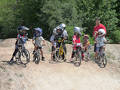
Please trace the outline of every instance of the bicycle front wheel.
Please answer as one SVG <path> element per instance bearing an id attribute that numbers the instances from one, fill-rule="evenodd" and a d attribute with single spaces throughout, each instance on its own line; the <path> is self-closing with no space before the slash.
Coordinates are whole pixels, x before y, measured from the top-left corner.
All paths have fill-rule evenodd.
<path id="1" fill-rule="evenodd" d="M 78 67 L 79 66 L 81 65 L 81 59 L 82 61 L 81 52 L 78 52 L 75 57 L 75 60 L 74 65 Z"/>
<path id="2" fill-rule="evenodd" d="M 100 60 L 100 66 L 99 64 L 100 68 L 105 68 L 107 64 L 107 59 L 105 55 L 103 55 Z"/>
<path id="3" fill-rule="evenodd" d="M 25 50 L 21 52 L 21 62 L 24 64 L 26 64 L 30 62 L 30 54 L 28 50 L 26 48 Z"/>

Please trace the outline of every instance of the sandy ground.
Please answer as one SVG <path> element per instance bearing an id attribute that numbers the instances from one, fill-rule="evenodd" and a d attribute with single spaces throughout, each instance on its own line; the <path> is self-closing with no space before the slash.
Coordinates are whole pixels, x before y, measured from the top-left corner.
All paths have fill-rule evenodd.
<path id="1" fill-rule="evenodd" d="M 120 90 L 120 64 L 113 63 L 108 63 L 106 68 L 99 68 L 97 64 L 92 60 L 88 62 L 86 62 L 82 61 L 82 63 L 80 67 L 76 67 L 73 65 L 69 63 L 59 63 L 53 64 L 49 63 L 50 57 L 50 47 L 51 49 L 49 42 L 47 42 L 47 46 L 44 47 L 45 62 L 40 62 L 39 66 L 35 64 L 31 61 L 29 64 L 27 64 L 27 67 L 23 67 L 22 65 L 17 65 L 15 64 L 11 66 L 9 65 L 5 62 L 3 61 L 9 61 L 14 50 L 14 47 L 15 39 L 7 39 L 3 41 L 1 39 L 0 42 L 0 90 Z M 114 54 L 118 52 L 117 57 L 113 56 L 116 58 L 111 57 L 111 59 L 115 59 L 119 63 L 119 54 L 120 52 L 118 48 L 120 48 L 120 45 L 114 45 L 114 47 L 112 48 L 113 45 L 108 45 L 108 46 L 106 50 L 107 51 L 111 52 L 107 54 L 109 54 L 113 52 L 111 49 L 115 50 L 114 51 Z M 26 45 L 26 48 L 32 53 L 33 49 L 33 46 L 30 40 Z M 67 60 L 68 58 L 69 60 L 72 49 L 70 45 L 67 45 L 68 52 L 67 55 Z M 32 60 L 32 54 L 31 55 L 31 60 Z M 110 50 L 108 49 L 111 48 Z"/>

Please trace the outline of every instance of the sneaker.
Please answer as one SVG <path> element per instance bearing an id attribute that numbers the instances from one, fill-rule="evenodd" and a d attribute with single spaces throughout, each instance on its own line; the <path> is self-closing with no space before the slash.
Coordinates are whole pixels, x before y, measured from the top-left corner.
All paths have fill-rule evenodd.
<path id="1" fill-rule="evenodd" d="M 42 57 L 42 61 L 45 61 L 45 57 Z"/>
<path id="2" fill-rule="evenodd" d="M 35 52 L 34 50 L 32 54 L 36 53 Z"/>
<path id="3" fill-rule="evenodd" d="M 72 58 L 68 61 L 71 63 L 73 63 L 73 59 Z"/>
<path id="4" fill-rule="evenodd" d="M 12 58 L 8 63 L 8 64 L 12 65 L 14 62 Z"/>

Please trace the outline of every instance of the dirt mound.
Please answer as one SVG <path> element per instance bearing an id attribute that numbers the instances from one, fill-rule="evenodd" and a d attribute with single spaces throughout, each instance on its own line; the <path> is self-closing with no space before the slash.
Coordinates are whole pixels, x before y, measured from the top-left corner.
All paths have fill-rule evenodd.
<path id="1" fill-rule="evenodd" d="M 120 44 L 107 44 L 106 47 L 106 52 L 108 56 L 111 60 L 116 60 L 120 61 Z"/>
<path id="2" fill-rule="evenodd" d="M 39 63 L 41 64 L 37 65 L 32 62 L 32 53 L 31 56 L 31 62 L 27 65 L 26 69 L 24 66 L 15 64 L 11 66 L 6 63 L 11 57 L 12 54 L 14 50 L 14 45 L 15 39 L 7 39 L 5 40 L 0 42 L 0 90 L 120 90 L 120 67 L 115 66 L 114 64 L 108 63 L 107 67 L 102 69 L 98 67 L 98 65 L 91 60 L 92 61 L 86 62 L 82 61 L 82 63 L 80 67 L 76 67 L 73 65 L 69 63 L 57 63 L 53 64 L 49 63 L 50 58 L 51 46 L 49 42 L 45 42 L 48 44 L 44 47 L 43 48 L 46 62 L 41 62 Z M 27 42 L 26 47 L 29 51 L 31 54 L 33 50 L 33 46 L 30 39 L 30 41 Z M 69 60 L 71 53 L 72 50 L 71 45 L 67 45 L 67 49 L 68 51 L 67 56 L 67 60 Z M 108 46 L 106 50 L 108 51 Z M 116 49 L 115 53 L 117 51 Z"/>

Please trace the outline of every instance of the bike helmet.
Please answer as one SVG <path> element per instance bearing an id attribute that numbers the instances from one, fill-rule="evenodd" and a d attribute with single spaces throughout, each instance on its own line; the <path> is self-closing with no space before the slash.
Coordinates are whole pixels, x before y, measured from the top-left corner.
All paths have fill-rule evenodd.
<path id="1" fill-rule="evenodd" d="M 105 35 L 106 34 L 104 29 L 99 29 L 98 31 L 98 35 L 101 36 Z"/>
<path id="2" fill-rule="evenodd" d="M 17 29 L 19 34 L 23 35 L 27 33 L 25 32 L 30 29 L 24 26 L 19 26 L 21 27 L 17 27 L 19 28 Z"/>
<path id="3" fill-rule="evenodd" d="M 59 25 L 61 26 L 60 27 L 64 30 L 66 27 L 67 26 L 63 23 Z"/>
<path id="4" fill-rule="evenodd" d="M 37 36 L 41 36 L 42 34 L 42 29 L 38 27 L 33 29 L 38 32 L 39 35 Z"/>
<path id="5" fill-rule="evenodd" d="M 80 27 L 74 27 L 74 33 L 79 33 L 77 34 L 81 35 L 81 31 Z"/>
<path id="6" fill-rule="evenodd" d="M 61 27 L 57 27 L 56 30 L 57 34 L 60 35 L 63 33 L 63 29 Z"/>

